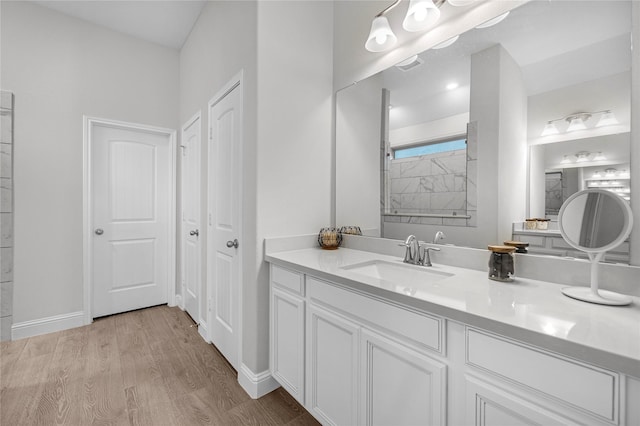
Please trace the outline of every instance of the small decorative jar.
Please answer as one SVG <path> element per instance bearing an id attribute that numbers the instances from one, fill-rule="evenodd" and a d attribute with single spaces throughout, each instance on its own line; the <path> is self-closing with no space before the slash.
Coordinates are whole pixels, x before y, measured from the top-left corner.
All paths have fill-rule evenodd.
<path id="1" fill-rule="evenodd" d="M 339 232 L 344 235 L 344 234 L 353 235 L 362 235 L 362 232 L 359 226 L 344 226 L 342 227 L 341 227 Z"/>
<path id="2" fill-rule="evenodd" d="M 489 245 L 488 248 L 491 252 L 488 265 L 489 269 L 488 278 L 496 281 L 507 282 L 514 281 L 515 265 L 513 253 L 517 248 L 511 246 Z"/>
<path id="3" fill-rule="evenodd" d="M 507 246 L 515 247 L 515 252 L 518 253 L 528 253 L 527 249 L 530 243 L 518 241 L 504 241 L 504 245 Z"/>
<path id="4" fill-rule="evenodd" d="M 328 250 L 333 250 L 337 249 L 340 245 L 342 241 L 342 235 L 338 229 L 334 227 L 329 227 L 327 228 L 322 228 L 318 235 L 318 242 L 321 248 Z"/>
<path id="5" fill-rule="evenodd" d="M 529 230 L 533 230 L 537 229 L 537 219 L 533 218 L 531 219 L 525 219 L 525 229 Z"/>
<path id="6" fill-rule="evenodd" d="M 549 225 L 550 219 L 541 218 L 537 218 L 536 221 L 536 228 L 540 230 L 547 230 Z"/>

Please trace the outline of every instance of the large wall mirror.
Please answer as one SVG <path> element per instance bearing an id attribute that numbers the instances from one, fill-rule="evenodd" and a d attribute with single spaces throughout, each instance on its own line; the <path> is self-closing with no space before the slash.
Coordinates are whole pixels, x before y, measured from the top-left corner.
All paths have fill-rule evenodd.
<path id="1" fill-rule="evenodd" d="M 496 217 L 495 229 L 511 228 L 512 224 L 531 216 L 556 220 L 560 206 L 573 192 L 594 187 L 608 188 L 629 200 L 630 171 L 631 25 L 631 1 L 561 1 L 532 1 L 517 8 L 494 26 L 474 29 L 336 93 L 336 225 L 360 225 L 369 235 L 400 239 L 412 232 L 427 241 L 438 229 L 447 233 L 447 243 L 482 248 L 505 234 L 495 231 L 480 234 L 480 229 L 488 226 L 485 217 Z M 515 179 L 511 192 L 516 192 L 517 214 L 502 214 L 503 208 L 481 206 L 488 191 L 498 192 L 498 163 L 514 162 L 514 170 L 528 169 Z M 483 120 L 492 120 L 499 115 L 497 128 L 513 127 L 513 146 L 509 139 L 494 146 L 487 132 L 482 130 Z M 508 114 L 524 105 L 521 119 Z M 491 65 L 492 57 L 509 60 Z M 498 100 L 491 106 L 487 94 Z"/>

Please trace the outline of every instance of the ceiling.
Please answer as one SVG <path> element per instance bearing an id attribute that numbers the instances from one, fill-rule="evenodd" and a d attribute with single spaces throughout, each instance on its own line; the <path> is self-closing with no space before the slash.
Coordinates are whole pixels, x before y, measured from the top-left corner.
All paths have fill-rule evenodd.
<path id="1" fill-rule="evenodd" d="M 522 69 L 524 83 L 529 96 L 629 70 L 630 58 L 630 2 L 620 1 L 576 1 L 532 1 L 512 11 L 507 18 L 495 26 L 483 29 L 474 29 L 464 34 L 452 46 L 437 50 L 432 49 L 420 54 L 423 64 L 406 72 L 393 67 L 384 72 L 384 85 L 391 90 L 391 101 L 395 110 L 398 105 L 420 105 L 421 121 L 441 118 L 468 110 L 471 55 L 499 43 Z M 407 116 L 393 124 L 392 128 L 410 125 L 416 117 Z M 444 88 L 450 81 L 457 81 L 459 88 L 450 92 Z"/>
<path id="2" fill-rule="evenodd" d="M 47 0 L 33 2 L 42 6 L 107 28 L 112 30 L 175 49 L 180 49 L 183 45 L 207 0 L 140 0 L 136 1 L 124 0 L 87 0 L 69 1 Z"/>

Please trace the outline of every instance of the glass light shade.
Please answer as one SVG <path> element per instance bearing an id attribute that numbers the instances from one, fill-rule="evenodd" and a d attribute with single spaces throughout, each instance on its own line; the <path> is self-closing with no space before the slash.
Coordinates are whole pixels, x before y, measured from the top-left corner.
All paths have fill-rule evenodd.
<path id="1" fill-rule="evenodd" d="M 402 61 L 397 63 L 395 66 L 398 67 L 402 67 L 407 66 L 412 64 L 418 60 L 418 55 L 414 55 Z"/>
<path id="2" fill-rule="evenodd" d="M 600 127 L 614 125 L 619 124 L 619 123 L 614 114 L 610 111 L 606 111 L 600 118 L 597 124 L 596 123 L 596 127 Z"/>
<path id="3" fill-rule="evenodd" d="M 584 130 L 587 128 L 586 127 L 583 120 L 579 117 L 576 117 L 572 118 L 566 132 L 570 132 L 580 130 Z"/>
<path id="4" fill-rule="evenodd" d="M 432 0 L 410 0 L 409 7 L 403 22 L 403 28 L 410 32 L 414 32 L 424 30 L 436 23 L 440 16 L 440 10 L 435 5 Z"/>
<path id="5" fill-rule="evenodd" d="M 567 155 L 564 155 L 563 159 L 559 162 L 562 164 L 566 164 L 571 163 L 571 161 L 568 157 Z"/>
<path id="6" fill-rule="evenodd" d="M 606 157 L 601 153 L 603 152 L 598 152 L 595 156 L 593 160 L 596 161 L 602 161 L 606 160 Z"/>
<path id="7" fill-rule="evenodd" d="M 397 38 L 390 28 L 388 19 L 384 16 L 376 16 L 372 22 L 370 34 L 365 44 L 365 48 L 369 51 L 374 52 L 381 52 L 389 49 L 395 45 L 397 41 Z"/>
<path id="8" fill-rule="evenodd" d="M 589 161 L 590 152 L 579 152 L 575 154 L 576 158 L 576 162 L 580 163 Z"/>
<path id="9" fill-rule="evenodd" d="M 445 48 L 451 45 L 457 41 L 459 37 L 459 35 L 457 35 L 436 45 L 431 48 L 434 49 L 440 49 Z"/>
<path id="10" fill-rule="evenodd" d="M 509 11 L 505 13 L 487 21 L 475 27 L 479 29 L 486 28 L 496 25 L 502 21 L 508 16 L 510 12 Z"/>
<path id="11" fill-rule="evenodd" d="M 473 3 L 477 0 L 448 0 L 449 3 L 453 6 L 459 7 L 468 5 Z"/>
<path id="12" fill-rule="evenodd" d="M 542 137 L 546 136 L 559 134 L 559 131 L 553 122 L 548 122 L 545 126 L 541 134 Z"/>

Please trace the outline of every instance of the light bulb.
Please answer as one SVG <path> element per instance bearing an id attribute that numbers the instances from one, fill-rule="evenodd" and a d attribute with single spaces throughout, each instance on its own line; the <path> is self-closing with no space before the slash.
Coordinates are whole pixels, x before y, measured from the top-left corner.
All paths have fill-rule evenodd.
<path id="1" fill-rule="evenodd" d="M 546 136 L 558 134 L 559 132 L 557 128 L 553 122 L 549 121 L 545 126 L 541 134 L 542 137 Z"/>
<path id="2" fill-rule="evenodd" d="M 381 52 L 389 49 L 394 46 L 397 41 L 397 38 L 390 27 L 388 19 L 384 16 L 376 16 L 372 22 L 370 33 L 365 45 L 366 49 L 371 52 Z"/>
<path id="3" fill-rule="evenodd" d="M 380 34 L 376 34 L 375 39 L 376 43 L 380 45 L 383 45 L 387 40 L 387 35 L 383 33 L 378 33 Z"/>
<path id="4" fill-rule="evenodd" d="M 425 20 L 427 16 L 427 12 L 426 8 L 418 8 L 420 9 L 416 9 L 414 13 L 414 19 L 419 22 L 421 22 Z"/>
<path id="5" fill-rule="evenodd" d="M 440 9 L 434 4 L 433 0 L 410 0 L 408 10 L 403 22 L 403 28 L 408 31 L 411 32 L 421 31 L 426 29 L 436 23 L 440 16 Z"/>
<path id="6" fill-rule="evenodd" d="M 567 129 L 567 133 L 568 132 L 587 129 L 581 117 L 574 117 L 570 119 L 570 123 Z"/>

